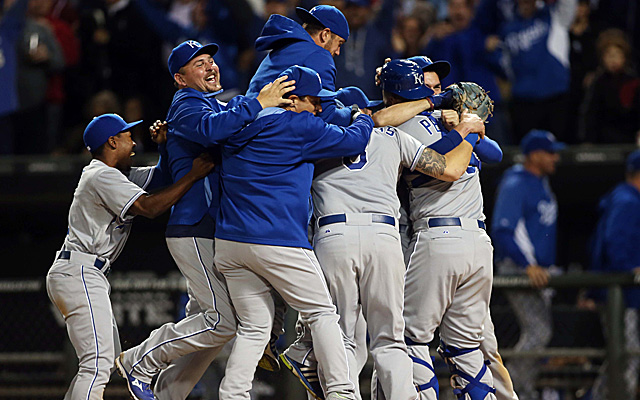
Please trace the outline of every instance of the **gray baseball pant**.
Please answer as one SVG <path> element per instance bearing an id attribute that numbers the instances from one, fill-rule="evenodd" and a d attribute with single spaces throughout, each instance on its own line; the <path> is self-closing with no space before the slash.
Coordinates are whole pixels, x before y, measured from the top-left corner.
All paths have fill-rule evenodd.
<path id="1" fill-rule="evenodd" d="M 235 316 L 223 278 L 213 263 L 214 243 L 212 239 L 188 237 L 167 238 L 168 247 L 186 281 L 191 294 L 197 301 L 202 312 L 188 316 L 177 323 L 167 323 L 152 332 L 150 336 L 139 345 L 126 351 L 123 360 L 123 366 L 136 378 L 149 383 L 154 375 L 168 367 L 171 363 L 176 363 L 159 382 L 156 386 L 162 397 L 172 399 L 185 398 L 200 378 L 210 363 L 224 345 L 235 336 L 236 324 Z M 206 353 L 192 355 L 204 349 Z M 180 360 L 184 355 L 190 355 L 188 359 Z M 172 378 L 180 382 L 164 381 Z"/>
<path id="2" fill-rule="evenodd" d="M 491 294 L 493 273 L 493 249 L 490 239 L 485 230 L 478 227 L 478 221 L 461 217 L 462 226 L 428 227 L 427 219 L 414 222 L 415 233 L 410 246 L 413 250 L 408 256 L 405 290 L 405 334 L 411 342 L 408 347 L 409 355 L 414 357 L 414 383 L 419 386 L 429 383 L 434 376 L 428 345 L 433 339 L 436 328 L 440 327 L 440 339 L 448 346 L 459 349 L 478 349 L 483 341 L 483 325 L 488 311 Z M 450 361 L 455 362 L 456 368 L 473 377 L 478 375 L 485 363 L 481 351 L 471 351 L 463 355 L 453 357 Z M 491 373 L 488 369 L 479 381 L 491 387 L 494 383 Z M 420 391 L 421 399 L 435 399 L 435 392 L 430 389 Z M 465 386 L 468 382 L 458 377 L 458 385 Z M 496 398 L 492 393 L 487 398 Z"/>
<path id="3" fill-rule="evenodd" d="M 96 256 L 77 252 L 71 252 L 71 259 L 56 259 L 46 276 L 46 285 L 48 296 L 64 318 L 68 334 L 79 360 L 79 368 L 66 393 L 64 400 L 102 400 L 104 390 L 114 369 L 115 358 L 120 352 L 120 342 L 116 322 L 114 318 L 110 300 L 110 285 L 106 277 L 94 264 Z"/>
<path id="4" fill-rule="evenodd" d="M 495 330 L 490 313 L 488 311 L 484 324 L 484 329 L 483 333 L 484 339 L 480 347 L 485 359 L 489 360 L 492 363 L 488 366 L 493 376 L 494 386 L 496 389 L 496 400 L 518 400 L 518 396 L 514 390 L 512 381 L 509 372 L 505 366 L 498 351 L 498 342 L 495 334 Z"/>
<path id="5" fill-rule="evenodd" d="M 291 307 L 298 311 L 303 321 L 311 330 L 316 357 L 323 371 L 328 394 L 337 393 L 354 400 L 354 383 L 349 380 L 349 367 L 336 312 L 320 267 L 313 251 L 302 248 L 261 245 L 216 239 L 216 264 L 225 277 L 238 318 L 239 324 L 235 342 L 227 364 L 225 376 L 220 387 L 220 399 L 249 399 L 249 392 L 257 364 L 269 340 L 274 314 L 274 302 L 270 291 L 272 286 Z"/>
<path id="6" fill-rule="evenodd" d="M 370 348 L 378 378 L 385 393 L 392 399 L 416 399 L 417 395 L 411 379 L 412 362 L 407 353 L 407 348 L 404 341 L 404 323 L 403 314 L 405 266 L 403 260 L 400 237 L 396 226 L 383 223 L 372 222 L 372 214 L 360 214 L 346 213 L 346 222 L 325 225 L 318 228 L 314 237 L 314 248 L 327 280 L 332 297 L 340 315 L 340 324 L 351 346 L 347 347 L 351 370 L 355 371 L 351 379 L 357 379 L 357 355 L 355 346 L 358 320 L 364 317 L 370 338 Z"/>

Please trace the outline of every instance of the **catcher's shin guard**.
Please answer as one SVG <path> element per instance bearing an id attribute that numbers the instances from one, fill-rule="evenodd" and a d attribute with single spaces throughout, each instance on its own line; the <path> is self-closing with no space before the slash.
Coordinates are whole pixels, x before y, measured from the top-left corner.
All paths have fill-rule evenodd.
<path id="1" fill-rule="evenodd" d="M 439 385 L 433 365 L 433 359 L 429 354 L 429 349 L 428 344 L 418 343 L 405 336 L 405 342 L 407 345 L 408 354 L 413 362 L 413 382 L 416 389 L 420 395 L 419 399 L 435 399 L 439 398 Z"/>
<path id="2" fill-rule="evenodd" d="M 461 361 L 464 356 L 476 351 L 479 352 L 479 348 L 465 349 L 460 349 L 441 343 L 438 352 L 445 361 L 449 368 L 451 375 L 451 385 L 455 394 L 458 399 L 467 400 L 474 400 L 495 399 L 496 389 L 488 384 L 481 382 L 482 379 L 488 371 L 487 366 L 491 363 L 488 360 L 484 361 L 479 372 L 474 376 L 460 369 L 455 359 Z"/>

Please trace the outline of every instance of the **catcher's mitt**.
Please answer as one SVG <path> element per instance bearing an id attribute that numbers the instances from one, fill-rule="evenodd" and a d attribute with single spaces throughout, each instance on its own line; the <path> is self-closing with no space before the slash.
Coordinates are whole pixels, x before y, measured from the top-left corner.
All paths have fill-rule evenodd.
<path id="1" fill-rule="evenodd" d="M 453 98 L 452 108 L 461 114 L 465 111 L 478 115 L 485 122 L 489 116 L 492 115 L 494 105 L 493 102 L 485 90 L 479 85 L 473 82 L 457 82 L 446 88 L 452 90 Z"/>

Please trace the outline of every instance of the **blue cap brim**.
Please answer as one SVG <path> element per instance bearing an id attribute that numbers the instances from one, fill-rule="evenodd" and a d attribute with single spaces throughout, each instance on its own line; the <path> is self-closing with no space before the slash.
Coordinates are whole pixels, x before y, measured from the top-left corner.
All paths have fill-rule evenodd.
<path id="1" fill-rule="evenodd" d="M 197 56 L 203 54 L 209 54 L 213 57 L 218 51 L 219 50 L 219 46 L 215 43 L 211 43 L 206 45 L 201 48 L 195 53 L 192 56 L 187 62 L 190 61 Z"/>
<path id="2" fill-rule="evenodd" d="M 324 89 L 321 89 L 316 96 L 316 97 L 325 98 L 335 98 L 337 94 L 337 92 L 332 91 Z"/>
<path id="3" fill-rule="evenodd" d="M 567 147 L 565 143 L 560 142 L 556 142 L 552 144 L 552 151 L 554 152 L 558 152 L 563 150 Z"/>
<path id="4" fill-rule="evenodd" d="M 374 101 L 369 101 L 367 105 L 367 108 L 372 108 L 377 106 L 381 104 L 382 102 L 382 100 L 376 100 Z"/>
<path id="5" fill-rule="evenodd" d="M 435 72 L 441 80 L 448 76 L 451 70 L 451 66 L 449 62 L 445 61 L 436 61 L 431 64 L 426 66 L 422 68 L 423 72 Z"/>
<path id="6" fill-rule="evenodd" d="M 131 123 L 126 124 L 118 133 L 129 131 L 131 128 L 143 122 L 143 120 L 139 120 Z"/>
<path id="7" fill-rule="evenodd" d="M 298 16 L 303 23 L 310 23 L 319 24 L 320 26 L 324 26 L 324 24 L 312 14 L 307 10 L 301 7 L 296 7 L 295 11 L 297 16 Z"/>

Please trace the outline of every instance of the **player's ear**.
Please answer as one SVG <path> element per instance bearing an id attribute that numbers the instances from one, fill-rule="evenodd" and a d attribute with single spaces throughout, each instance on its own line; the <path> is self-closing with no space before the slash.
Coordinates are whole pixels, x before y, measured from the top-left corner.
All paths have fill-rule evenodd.
<path id="1" fill-rule="evenodd" d="M 331 30 L 328 28 L 324 28 L 320 33 L 320 39 L 322 43 L 324 43 L 328 42 L 331 38 Z"/>
<path id="2" fill-rule="evenodd" d="M 179 72 L 174 74 L 174 79 L 176 83 L 180 86 L 186 86 L 186 82 L 181 74 Z"/>

